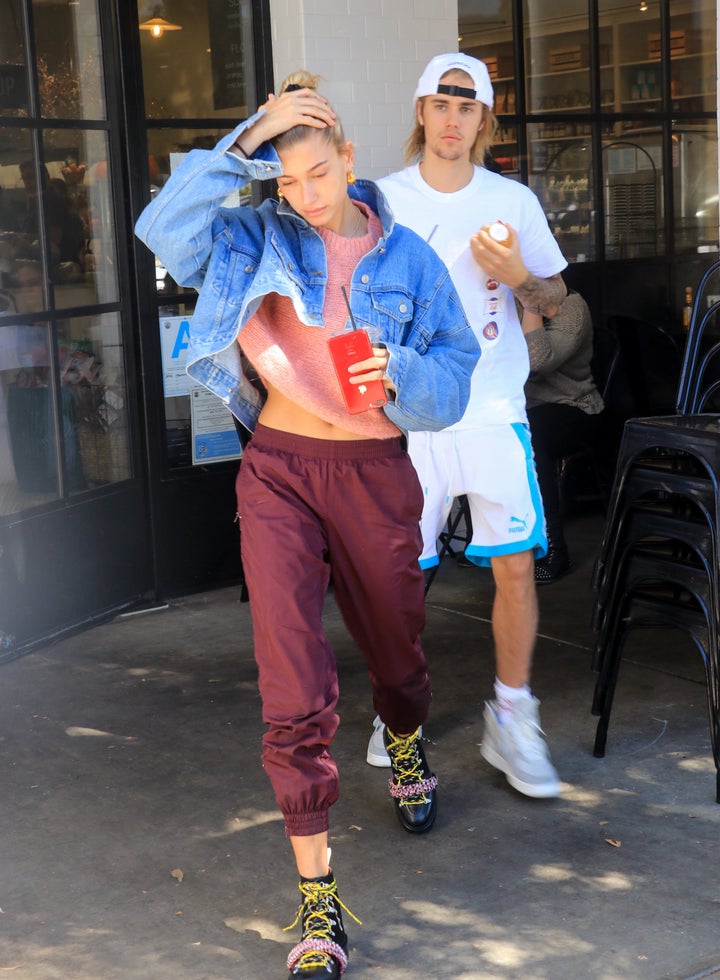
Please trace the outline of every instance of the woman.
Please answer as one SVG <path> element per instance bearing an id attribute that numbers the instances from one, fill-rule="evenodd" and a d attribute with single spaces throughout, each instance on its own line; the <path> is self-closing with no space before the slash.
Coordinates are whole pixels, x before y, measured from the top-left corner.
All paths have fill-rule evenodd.
<path id="1" fill-rule="evenodd" d="M 525 386 L 528 416 L 538 479 L 543 500 L 548 543 L 547 555 L 535 561 L 535 580 L 539 584 L 555 581 L 570 570 L 570 560 L 563 530 L 563 518 L 557 474 L 557 461 L 583 447 L 594 444 L 600 435 L 604 403 L 591 374 L 591 360 L 593 352 L 593 330 L 590 310 L 578 292 L 570 291 L 556 315 L 549 320 L 525 311 L 522 326 L 529 352 L 530 374 Z"/>
<path id="2" fill-rule="evenodd" d="M 177 281 L 200 289 L 190 339 L 189 373 L 220 395 L 251 435 L 237 480 L 243 566 L 250 597 L 265 730 L 262 758 L 284 818 L 300 877 L 302 940 L 289 955 L 290 978 L 338 978 L 347 963 L 347 940 L 328 850 L 328 810 L 338 797 L 338 773 L 329 749 L 339 721 L 335 712 L 338 690 L 335 662 L 320 621 L 330 576 L 338 608 L 369 666 L 376 710 L 386 724 L 392 771 L 390 790 L 401 825 L 413 834 L 430 830 L 436 816 L 436 780 L 427 763 L 418 734 L 432 698 L 420 636 L 424 623 L 422 572 L 418 565 L 422 492 L 400 437 L 403 430 L 445 427 L 463 415 L 478 350 L 444 266 L 420 238 L 395 223 L 377 187 L 353 174 L 354 154 L 330 105 L 316 90 L 316 77 L 302 71 L 286 79 L 282 89 L 211 151 L 192 151 L 141 217 L 136 230 Z M 383 407 L 352 415 L 347 411 L 328 351 L 328 339 L 352 325 L 368 329 L 373 339 L 372 353 L 344 370 L 353 386 L 382 381 L 388 401 Z M 226 198 L 253 178 L 277 180 L 281 202 L 266 201 L 258 208 L 223 208 Z"/>

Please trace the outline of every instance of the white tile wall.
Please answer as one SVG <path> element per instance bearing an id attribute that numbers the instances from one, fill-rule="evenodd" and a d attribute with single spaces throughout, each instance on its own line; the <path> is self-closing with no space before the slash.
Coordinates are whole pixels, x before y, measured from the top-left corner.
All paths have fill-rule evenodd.
<path id="1" fill-rule="evenodd" d="M 277 87 L 286 75 L 302 66 L 323 76 L 322 89 L 342 119 L 347 137 L 356 143 L 356 169 L 360 176 L 377 178 L 402 166 L 401 146 L 409 134 L 413 118 L 412 98 L 417 79 L 428 60 L 435 54 L 457 50 L 457 0 L 270 0 L 275 81 Z"/>

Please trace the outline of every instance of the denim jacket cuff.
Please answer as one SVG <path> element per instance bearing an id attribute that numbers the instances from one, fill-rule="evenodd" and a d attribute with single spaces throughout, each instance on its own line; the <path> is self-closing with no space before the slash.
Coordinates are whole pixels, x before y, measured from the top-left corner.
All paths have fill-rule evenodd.
<path id="1" fill-rule="evenodd" d="M 265 142 L 250 155 L 246 155 L 235 149 L 235 145 L 245 131 L 249 128 L 264 114 L 264 110 L 260 110 L 241 123 L 218 143 L 216 149 L 221 153 L 231 156 L 241 163 L 252 179 L 257 179 L 261 180 L 275 178 L 282 173 L 282 168 L 276 152 L 269 142 Z"/>

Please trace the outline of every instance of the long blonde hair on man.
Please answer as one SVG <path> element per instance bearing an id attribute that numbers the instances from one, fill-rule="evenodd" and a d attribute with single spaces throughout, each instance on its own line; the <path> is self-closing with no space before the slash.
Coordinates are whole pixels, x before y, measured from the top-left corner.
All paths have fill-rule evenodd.
<path id="1" fill-rule="evenodd" d="M 491 108 L 483 104 L 483 113 L 482 117 L 484 124 L 479 132 L 471 150 L 470 158 L 472 163 L 481 166 L 483 165 L 487 154 L 493 144 L 498 127 L 498 120 Z M 423 158 L 425 146 L 425 135 L 424 128 L 417 118 L 417 105 L 423 105 L 427 96 L 417 99 L 414 129 L 403 145 L 405 163 L 408 165 Z M 453 80 L 461 80 L 464 85 L 473 86 L 471 77 L 460 69 L 452 69 L 442 76 L 441 82 L 453 75 Z"/>
<path id="2" fill-rule="evenodd" d="M 286 149 L 305 139 L 308 135 L 320 133 L 328 143 L 332 143 L 339 149 L 346 143 L 343 128 L 338 116 L 333 126 L 320 129 L 311 126 L 299 125 L 275 137 L 270 141 L 276 151 Z M 281 84 L 279 94 L 284 93 L 289 85 L 294 85 L 316 91 L 319 87 L 318 83 L 323 77 L 318 74 L 313 74 L 301 68 L 287 76 Z"/>

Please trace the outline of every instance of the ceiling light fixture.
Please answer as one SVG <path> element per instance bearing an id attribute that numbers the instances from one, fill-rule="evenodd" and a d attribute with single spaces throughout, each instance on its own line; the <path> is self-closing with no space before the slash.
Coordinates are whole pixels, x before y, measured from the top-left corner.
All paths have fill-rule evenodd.
<path id="1" fill-rule="evenodd" d="M 160 17 L 154 17 L 138 24 L 140 29 L 149 31 L 154 38 L 161 38 L 166 31 L 174 31 L 183 29 L 181 25 L 174 24 Z"/>

